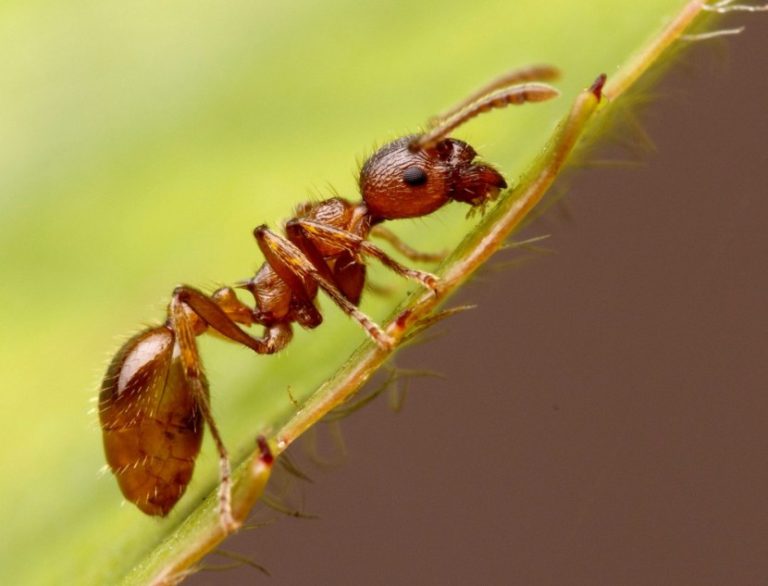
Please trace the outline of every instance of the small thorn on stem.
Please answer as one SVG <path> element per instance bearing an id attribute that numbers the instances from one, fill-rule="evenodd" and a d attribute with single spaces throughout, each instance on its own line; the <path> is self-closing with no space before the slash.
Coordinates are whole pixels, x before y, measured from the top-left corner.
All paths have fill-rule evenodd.
<path id="1" fill-rule="evenodd" d="M 594 83 L 590 86 L 589 91 L 600 101 L 602 98 L 602 92 L 607 79 L 607 75 L 603 73 L 598 76 Z"/>
<path id="2" fill-rule="evenodd" d="M 744 32 L 746 27 L 742 26 L 737 28 L 727 29 L 722 29 L 706 33 L 694 34 L 686 34 L 679 37 L 679 41 L 692 42 L 705 41 L 715 39 L 720 37 L 738 35 Z"/>
<path id="3" fill-rule="evenodd" d="M 257 438 L 257 445 L 259 449 L 260 453 L 260 461 L 267 466 L 271 466 L 274 462 L 274 456 L 268 443 L 264 435 L 259 435 Z"/>
<path id="4" fill-rule="evenodd" d="M 398 328 L 405 328 L 407 323 L 413 312 L 409 309 L 404 311 L 398 316 L 396 320 L 396 324 Z"/>
<path id="5" fill-rule="evenodd" d="M 763 12 L 768 11 L 768 4 L 762 5 L 733 5 L 731 0 L 726 0 L 712 4 L 704 4 L 701 10 L 722 14 L 739 11 L 748 12 Z"/>

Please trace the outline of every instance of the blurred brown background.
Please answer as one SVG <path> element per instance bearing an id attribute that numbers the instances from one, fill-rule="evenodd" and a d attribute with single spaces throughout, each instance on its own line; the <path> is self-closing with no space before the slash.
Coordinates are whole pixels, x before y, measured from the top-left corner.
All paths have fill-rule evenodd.
<path id="1" fill-rule="evenodd" d="M 446 378 L 413 380 L 403 411 L 394 415 L 383 398 L 341 423 L 349 454 L 340 465 L 323 469 L 298 456 L 314 484 L 295 482 L 287 500 L 319 520 L 294 519 L 261 510 L 256 518 L 277 520 L 273 525 L 238 535 L 224 546 L 268 567 L 272 581 L 250 568 L 198 573 L 189 585 L 263 583 L 292 584 L 768 584 L 768 314 L 766 310 L 768 190 L 768 42 L 766 18 L 748 18 L 746 32 L 737 38 L 703 44 L 685 57 L 654 91 L 662 96 L 641 119 L 657 150 L 640 158 L 641 166 L 600 167 L 571 173 L 566 201 L 529 229 L 527 235 L 552 234 L 542 245 L 554 251 L 515 268 L 487 269 L 451 303 L 479 305 L 442 326 L 443 336 L 398 355 L 397 366 L 440 371 Z M 587 160 L 626 159 L 634 155 L 614 145 L 603 145 Z M 339 456 L 328 437 L 322 442 L 326 455 Z M 496 268 L 515 256 L 506 251 L 495 258 Z M 228 561 L 215 554 L 205 559 L 208 566 Z"/>

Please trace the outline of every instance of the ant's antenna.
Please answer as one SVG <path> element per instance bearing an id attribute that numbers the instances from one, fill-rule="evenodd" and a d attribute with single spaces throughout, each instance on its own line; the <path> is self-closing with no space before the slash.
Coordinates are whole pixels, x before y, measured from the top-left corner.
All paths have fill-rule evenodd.
<path id="1" fill-rule="evenodd" d="M 529 102 L 538 102 L 548 100 L 558 96 L 559 92 L 554 88 L 546 84 L 538 83 L 526 83 L 495 91 L 471 103 L 465 107 L 459 106 L 458 110 L 439 121 L 435 126 L 425 133 L 414 138 L 408 147 L 411 152 L 432 148 L 452 131 L 481 113 L 497 108 L 502 108 L 510 104 L 520 105 Z"/>
<path id="2" fill-rule="evenodd" d="M 451 108 L 432 118 L 428 124 L 428 128 L 434 128 L 442 121 L 466 108 L 471 104 L 490 94 L 495 91 L 515 85 L 531 82 L 547 82 L 559 79 L 560 71 L 554 66 L 542 64 L 538 64 L 523 68 L 513 69 L 495 78 Z"/>
<path id="3" fill-rule="evenodd" d="M 490 109 L 504 107 L 509 104 L 542 101 L 555 97 L 560 94 L 549 85 L 529 82 L 551 81 L 560 78 L 560 71 L 551 65 L 540 64 L 518 69 L 514 69 L 494 79 L 461 101 L 453 107 L 434 117 L 428 123 L 428 132 L 415 138 L 408 147 L 411 152 L 433 147 L 453 130 L 475 116 Z"/>

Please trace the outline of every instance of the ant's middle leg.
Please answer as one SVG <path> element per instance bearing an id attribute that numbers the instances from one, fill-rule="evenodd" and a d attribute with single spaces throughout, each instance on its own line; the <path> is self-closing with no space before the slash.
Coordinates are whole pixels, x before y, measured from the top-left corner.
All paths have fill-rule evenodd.
<path id="1" fill-rule="evenodd" d="M 302 228 L 307 237 L 334 246 L 339 247 L 356 255 L 363 254 L 375 257 L 385 266 L 403 277 L 413 280 L 434 291 L 438 289 L 439 279 L 433 274 L 404 266 L 390 257 L 380 248 L 357 235 L 335 227 L 312 220 L 302 219 L 296 219 L 289 222 Z"/>
<path id="2" fill-rule="evenodd" d="M 265 335 L 261 338 L 255 338 L 240 328 L 237 323 L 249 326 L 255 322 L 253 311 L 244 304 L 239 301 L 231 288 L 222 288 L 216 291 L 210 298 L 198 290 L 183 284 L 174 290 L 172 302 L 177 299 L 186 306 L 208 326 L 227 339 L 241 344 L 260 354 L 271 354 L 280 350 L 290 341 L 291 337 L 289 326 L 282 324 L 267 327 Z"/>
<path id="3" fill-rule="evenodd" d="M 348 315 L 359 323 L 378 346 L 385 350 L 393 349 L 394 340 L 368 316 L 362 312 L 342 293 L 329 276 L 330 272 L 323 260 L 319 267 L 315 266 L 295 244 L 288 240 L 269 230 L 266 226 L 262 225 L 254 229 L 254 236 L 267 261 L 281 277 L 291 277 L 291 281 L 285 280 L 297 294 L 304 294 L 305 288 L 305 283 L 315 283 L 326 292 L 337 305 Z"/>

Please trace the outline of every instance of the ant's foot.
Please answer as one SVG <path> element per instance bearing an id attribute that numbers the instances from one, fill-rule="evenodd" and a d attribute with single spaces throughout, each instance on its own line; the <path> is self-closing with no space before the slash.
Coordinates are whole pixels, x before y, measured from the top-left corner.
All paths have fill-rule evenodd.
<path id="1" fill-rule="evenodd" d="M 231 534 L 237 531 L 242 524 L 234 518 L 231 509 L 231 507 L 228 502 L 226 506 L 222 505 L 219 514 L 219 521 L 223 531 L 227 534 Z"/>
<path id="2" fill-rule="evenodd" d="M 380 349 L 386 351 L 390 351 L 394 349 L 396 342 L 394 338 L 387 333 L 380 329 L 379 332 L 374 339 L 376 343 Z"/>
<path id="3" fill-rule="evenodd" d="M 232 512 L 231 479 L 228 473 L 221 482 L 219 489 L 219 521 L 223 531 L 227 534 L 231 534 L 238 530 L 241 525 L 239 521 L 235 519 Z"/>
<path id="4" fill-rule="evenodd" d="M 423 271 L 416 271 L 419 280 L 424 286 L 432 291 L 436 294 L 438 293 L 441 281 L 437 276 L 431 273 Z"/>

